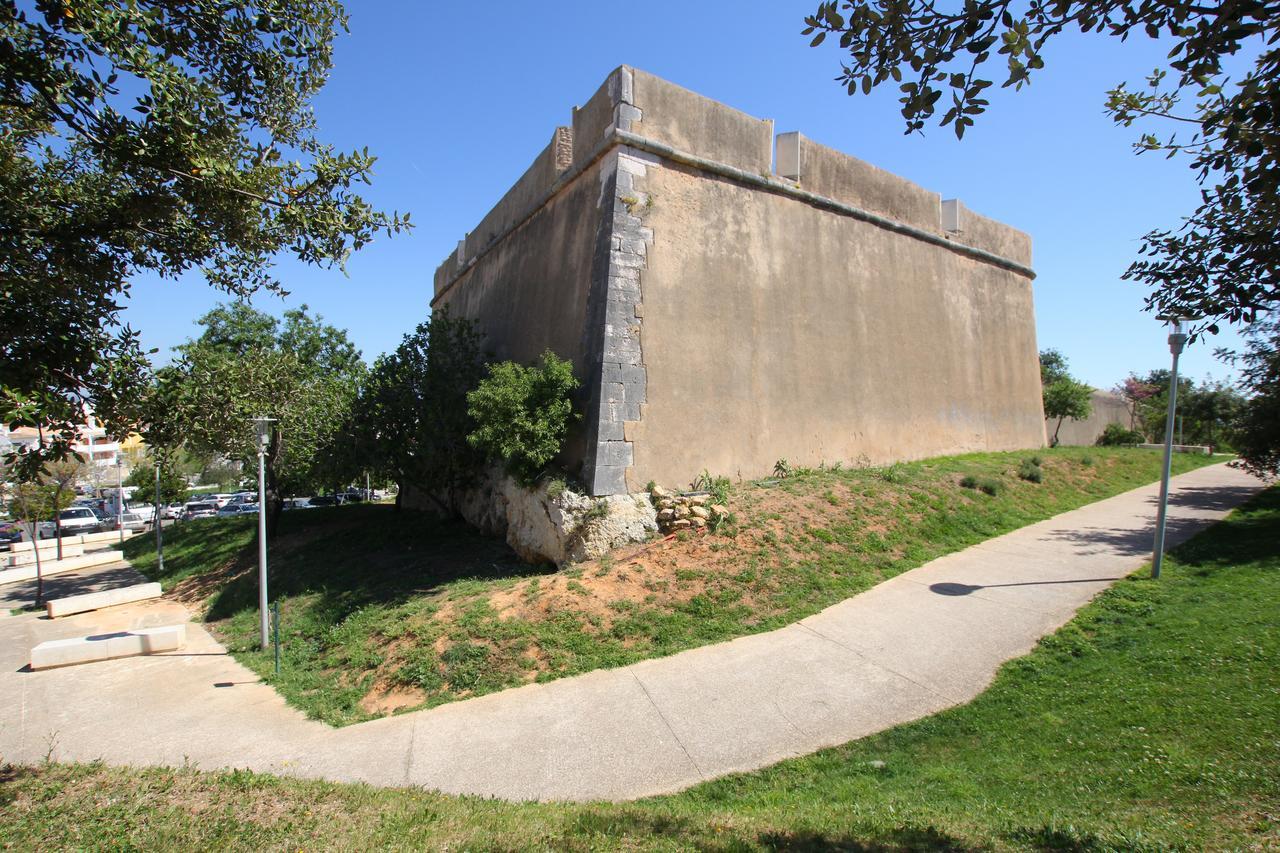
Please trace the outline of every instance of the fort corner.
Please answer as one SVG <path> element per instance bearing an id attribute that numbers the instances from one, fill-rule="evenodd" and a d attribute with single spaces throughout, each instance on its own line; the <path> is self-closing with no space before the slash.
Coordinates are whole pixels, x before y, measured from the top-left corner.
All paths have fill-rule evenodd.
<path id="1" fill-rule="evenodd" d="M 876 463 L 950 453 L 1043 446 L 1044 428 L 1033 309 L 1030 237 L 923 188 L 792 132 L 775 137 L 772 125 L 636 69 L 620 66 L 552 138 L 527 171 L 436 271 L 433 306 L 474 319 L 497 357 L 529 362 L 546 348 L 572 360 L 582 384 L 584 420 L 565 452 L 564 463 L 595 496 L 640 491 L 647 482 L 684 485 L 702 470 L 742 477 L 766 476 L 781 457 L 795 464 L 863 460 Z"/>

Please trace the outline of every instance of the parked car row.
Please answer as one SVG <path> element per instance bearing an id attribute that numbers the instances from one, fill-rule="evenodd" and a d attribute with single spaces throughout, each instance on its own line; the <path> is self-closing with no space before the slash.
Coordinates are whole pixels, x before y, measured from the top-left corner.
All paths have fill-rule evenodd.
<path id="1" fill-rule="evenodd" d="M 60 531 L 62 536 L 70 536 L 91 533 L 117 531 L 121 529 L 139 533 L 147 528 L 149 521 L 144 515 L 132 510 L 117 514 L 101 515 L 90 506 L 72 506 L 59 512 L 58 522 L 50 521 L 41 522 L 37 527 L 37 536 L 41 539 L 55 538 Z"/>

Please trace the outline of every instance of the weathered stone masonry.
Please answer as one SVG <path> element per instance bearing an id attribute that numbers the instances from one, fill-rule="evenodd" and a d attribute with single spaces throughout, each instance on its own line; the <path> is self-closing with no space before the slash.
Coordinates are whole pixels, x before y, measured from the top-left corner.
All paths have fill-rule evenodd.
<path id="1" fill-rule="evenodd" d="M 572 360 L 582 382 L 583 421 L 561 460 L 594 495 L 639 491 L 649 479 L 680 486 L 703 469 L 739 476 L 766 475 L 778 457 L 799 464 L 860 459 L 882 461 L 966 450 L 1037 446 L 1044 442 L 1031 295 L 1030 242 L 1026 235 L 795 133 L 778 137 L 775 172 L 772 122 L 753 118 L 637 70 L 621 67 L 578 109 L 521 178 L 437 271 L 434 305 L 476 319 L 497 356 L 529 362 L 547 347 Z"/>

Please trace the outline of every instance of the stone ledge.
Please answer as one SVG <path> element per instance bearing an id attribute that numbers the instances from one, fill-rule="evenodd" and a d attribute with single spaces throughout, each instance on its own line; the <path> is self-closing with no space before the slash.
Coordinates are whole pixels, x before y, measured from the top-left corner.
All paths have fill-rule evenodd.
<path id="1" fill-rule="evenodd" d="M 160 583 L 148 583 L 72 596 L 48 601 L 46 605 L 47 616 L 51 619 L 160 597 L 162 592 Z"/>
<path id="2" fill-rule="evenodd" d="M 185 644 L 185 625 L 173 625 L 160 627 L 139 629 L 132 631 L 47 641 L 34 647 L 31 652 L 30 668 L 35 671 L 98 661 L 179 650 Z"/>
<path id="3" fill-rule="evenodd" d="M 123 561 L 123 552 L 116 550 L 111 550 L 91 553 L 78 557 L 42 562 L 40 566 L 40 573 L 43 577 L 98 565 Z M 34 562 L 26 566 L 0 571 L 0 585 L 30 580 L 37 578 L 36 567 Z"/>

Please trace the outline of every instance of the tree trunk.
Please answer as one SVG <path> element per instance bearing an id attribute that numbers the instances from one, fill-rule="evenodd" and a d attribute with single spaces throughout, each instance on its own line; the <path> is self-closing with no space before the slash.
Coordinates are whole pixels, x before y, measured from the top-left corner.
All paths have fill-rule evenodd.
<path id="1" fill-rule="evenodd" d="M 38 535 L 38 522 L 32 522 L 30 525 L 30 534 L 32 538 L 36 567 L 37 587 L 36 600 L 35 602 L 37 606 L 43 604 L 43 578 L 39 544 L 40 542 Z"/>
<path id="2" fill-rule="evenodd" d="M 1065 416 L 1060 418 L 1056 426 L 1054 434 L 1049 447 L 1057 447 L 1059 443 L 1059 433 L 1061 426 L 1065 420 Z"/>
<path id="3" fill-rule="evenodd" d="M 56 553 L 56 560 L 63 560 L 61 531 L 60 520 L 60 513 L 55 511 L 54 521 L 55 531 Z M 58 496 L 55 494 L 55 507 L 58 502 Z M 37 542 L 37 551 L 39 550 Z"/>

